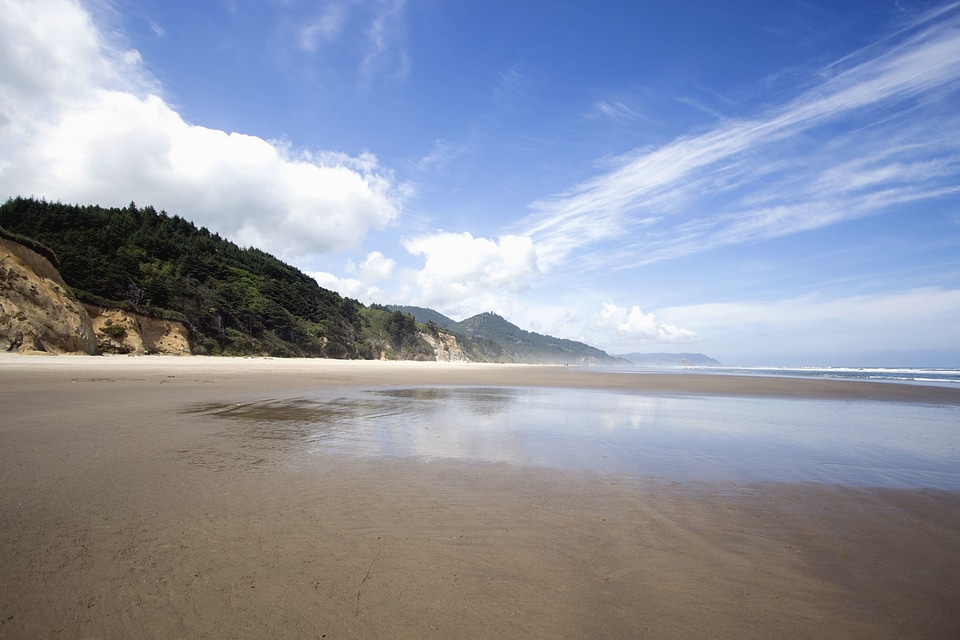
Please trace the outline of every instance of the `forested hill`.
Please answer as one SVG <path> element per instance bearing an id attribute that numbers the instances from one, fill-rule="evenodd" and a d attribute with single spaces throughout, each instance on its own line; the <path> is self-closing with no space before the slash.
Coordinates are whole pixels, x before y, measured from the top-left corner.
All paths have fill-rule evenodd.
<path id="1" fill-rule="evenodd" d="M 392 311 L 398 311 L 413 316 L 417 322 L 424 324 L 433 322 L 438 328 L 445 329 L 455 327 L 458 323 L 454 320 L 432 309 L 417 306 L 401 305 L 387 305 L 387 308 Z"/>
<path id="2" fill-rule="evenodd" d="M 59 260 L 61 275 L 82 300 L 95 304 L 133 308 L 144 313 L 185 320 L 195 333 L 195 338 L 208 353 L 260 353 L 291 356 L 376 357 L 370 341 L 364 339 L 363 304 L 320 287 L 313 278 L 255 248 L 242 248 L 180 217 L 147 207 L 105 208 L 98 206 L 73 206 L 16 197 L 0 206 L 0 227 L 42 243 L 54 251 Z"/>
<path id="3" fill-rule="evenodd" d="M 0 205 L 0 226 L 48 254 L 52 262 L 59 263 L 60 274 L 81 301 L 106 308 L 119 308 L 145 315 L 182 321 L 189 329 L 193 352 L 217 354 L 432 360 L 438 357 L 435 351 L 441 329 L 457 335 L 463 354 L 472 361 L 551 363 L 624 363 L 600 350 L 578 342 L 528 332 L 489 312 L 458 323 L 432 310 L 415 307 L 367 306 L 321 287 L 312 277 L 258 249 L 241 247 L 178 216 L 132 203 L 125 208 L 67 205 L 17 197 Z"/>
<path id="4" fill-rule="evenodd" d="M 559 364 L 586 364 L 629 365 L 628 361 L 581 342 L 553 337 L 523 330 L 495 313 L 482 313 L 458 322 L 433 310 L 419 307 L 390 305 L 389 309 L 409 314 L 422 323 L 431 323 L 460 337 L 461 346 L 475 358 L 490 361 L 521 362 Z"/>
<path id="5" fill-rule="evenodd" d="M 626 361 L 612 356 L 601 350 L 583 343 L 571 340 L 558 338 L 524 330 L 509 322 L 497 314 L 488 312 L 472 316 L 447 328 L 455 334 L 463 333 L 470 337 L 483 338 L 501 344 L 515 361 L 566 364 L 630 364 Z"/>

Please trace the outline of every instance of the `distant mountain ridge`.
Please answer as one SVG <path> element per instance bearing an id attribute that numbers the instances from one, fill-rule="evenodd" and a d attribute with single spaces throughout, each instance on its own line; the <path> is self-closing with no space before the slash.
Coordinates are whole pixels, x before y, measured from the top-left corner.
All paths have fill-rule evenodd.
<path id="1" fill-rule="evenodd" d="M 492 312 L 485 312 L 458 322 L 431 309 L 412 306 L 388 305 L 388 309 L 410 314 L 420 323 L 432 323 L 439 328 L 458 336 L 460 345 L 473 359 L 481 361 L 520 362 L 547 364 L 590 364 L 623 365 L 630 364 L 625 360 L 608 354 L 604 351 L 581 342 L 553 337 L 524 330 Z"/>
<path id="2" fill-rule="evenodd" d="M 56 349 L 90 352 L 166 352 L 167 348 L 134 327 L 151 323 L 177 328 L 176 352 L 194 354 L 495 362 L 517 363 L 626 365 L 630 363 L 587 344 L 526 331 L 491 312 L 457 322 L 433 310 L 417 307 L 367 306 L 320 286 L 314 278 L 254 247 L 243 248 L 179 216 L 130 203 L 126 208 L 71 205 L 18 197 L 0 204 L 0 223 L 15 254 L 30 253 L 27 262 L 46 265 L 40 269 L 58 272 L 50 291 L 70 293 L 70 299 L 49 295 L 48 307 L 27 310 L 20 302 L 34 294 L 33 289 L 0 286 L 0 311 L 0 328 L 6 327 L 6 348 L 41 350 L 54 343 L 41 325 L 43 317 L 82 304 L 99 321 L 66 321 L 67 330 L 57 330 L 68 342 L 81 324 L 95 341 L 78 349 L 72 343 Z M 12 282 L 5 266 L 0 271 L 0 285 Z M 33 324 L 22 325 L 27 315 Z"/>
<path id="3" fill-rule="evenodd" d="M 432 309 L 417 306 L 401 305 L 384 305 L 391 311 L 399 311 L 413 316 L 417 322 L 424 324 L 432 322 L 442 329 L 446 329 L 451 326 L 459 324 L 458 322 Z"/>
<path id="4" fill-rule="evenodd" d="M 720 362 L 703 354 L 697 353 L 629 353 L 616 356 L 639 366 L 723 366 Z"/>

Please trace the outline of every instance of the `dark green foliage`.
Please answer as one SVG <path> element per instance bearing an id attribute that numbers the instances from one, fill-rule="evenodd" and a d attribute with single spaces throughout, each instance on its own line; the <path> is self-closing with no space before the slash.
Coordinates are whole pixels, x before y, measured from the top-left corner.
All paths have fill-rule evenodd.
<path id="1" fill-rule="evenodd" d="M 432 347 L 421 337 L 421 329 L 412 315 L 396 311 L 391 311 L 381 305 L 374 304 L 362 311 L 365 325 L 365 331 L 371 351 L 371 357 L 379 357 L 383 355 L 389 359 L 420 360 L 431 360 L 435 358 Z"/>
<path id="2" fill-rule="evenodd" d="M 417 322 L 425 324 L 431 322 L 441 329 L 447 329 L 458 323 L 456 321 L 434 310 L 426 308 L 414 306 L 390 305 L 382 308 L 392 311 L 399 311 L 413 316 Z"/>
<path id="3" fill-rule="evenodd" d="M 481 362 L 615 363 L 624 362 L 585 344 L 524 331 L 493 313 L 480 314 L 459 323 L 431 309 L 362 304 L 319 286 L 312 278 L 258 249 L 240 247 L 175 215 L 130 203 L 125 209 L 66 205 L 16 197 L 0 206 L 0 234 L 35 249 L 59 267 L 62 277 L 83 301 L 109 308 L 117 308 L 186 323 L 199 350 L 214 354 L 377 358 L 432 360 L 435 353 L 425 337 L 437 338 L 442 330 L 453 333 L 467 358 Z"/>
<path id="4" fill-rule="evenodd" d="M 59 269 L 60 265 L 59 260 L 54 252 L 49 248 L 30 238 L 14 233 L 8 231 L 0 225 L 0 238 L 4 238 L 25 246 L 48 260 L 54 268 Z"/>
<path id="5" fill-rule="evenodd" d="M 557 338 L 523 330 L 494 313 L 482 313 L 450 326 L 446 328 L 457 335 L 464 335 L 474 340 L 482 352 L 493 355 L 496 361 L 507 361 L 558 364 L 628 364 L 624 360 L 611 356 L 603 351 L 580 342 Z M 498 345 L 500 350 L 496 349 L 490 343 Z M 472 358 L 474 355 L 464 348 Z"/>
<path id="6" fill-rule="evenodd" d="M 123 325 L 117 324 L 109 324 L 100 329 L 100 332 L 115 340 L 122 340 L 126 335 L 126 329 Z"/>
<path id="7" fill-rule="evenodd" d="M 343 358 L 372 357 L 371 347 L 363 340 L 362 304 L 320 287 L 311 277 L 260 250 L 240 247 L 177 216 L 148 207 L 104 208 L 97 206 L 73 206 L 16 197 L 0 206 L 0 227 L 44 244 L 59 257 L 61 275 L 82 300 L 104 306 L 122 307 L 151 315 L 186 321 L 195 334 L 194 339 L 211 353 L 289 356 L 323 356 Z"/>
<path id="8" fill-rule="evenodd" d="M 568 363 L 627 364 L 627 362 L 586 344 L 525 331 L 493 313 L 483 313 L 459 322 L 431 309 L 413 306 L 390 305 L 382 309 L 406 313 L 415 317 L 416 321 L 426 324 L 427 331 L 434 335 L 436 331 L 443 330 L 456 335 L 460 348 L 471 360 L 479 362 L 519 362 L 563 364 Z"/>
<path id="9" fill-rule="evenodd" d="M 393 313 L 387 323 L 387 332 L 395 348 L 399 348 L 406 342 L 416 340 L 417 329 L 413 316 L 398 311 Z"/>

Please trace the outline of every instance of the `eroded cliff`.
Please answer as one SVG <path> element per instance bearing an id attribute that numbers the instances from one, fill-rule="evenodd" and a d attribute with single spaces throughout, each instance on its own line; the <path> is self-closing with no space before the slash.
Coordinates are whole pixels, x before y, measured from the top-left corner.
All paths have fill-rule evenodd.
<path id="1" fill-rule="evenodd" d="M 91 320 L 85 309 L 73 295 L 50 260 L 24 245 L 6 236 L 0 236 L 0 349 L 25 353 L 35 352 L 95 354 L 99 351 Z"/>
<path id="2" fill-rule="evenodd" d="M 20 242 L 5 232 L 0 237 L 0 349 L 25 353 L 87 354 L 94 355 L 105 353 L 188 355 L 192 353 L 188 329 L 181 322 L 154 318 L 122 310 L 109 310 L 79 302 L 62 279 L 53 261 L 55 256 L 41 255 L 43 248 L 36 250 Z"/>
<path id="3" fill-rule="evenodd" d="M 188 329 L 183 323 L 175 321 L 150 317 L 122 310 L 110 310 L 90 305 L 83 305 L 91 318 L 93 327 L 101 351 L 105 353 L 132 354 L 138 355 L 151 354 L 180 355 L 192 355 Z"/>
<path id="4" fill-rule="evenodd" d="M 434 350 L 434 354 L 438 362 L 469 362 L 470 360 L 459 347 L 455 336 L 446 332 L 438 331 L 436 338 L 428 333 L 422 333 L 420 337 L 430 345 Z"/>

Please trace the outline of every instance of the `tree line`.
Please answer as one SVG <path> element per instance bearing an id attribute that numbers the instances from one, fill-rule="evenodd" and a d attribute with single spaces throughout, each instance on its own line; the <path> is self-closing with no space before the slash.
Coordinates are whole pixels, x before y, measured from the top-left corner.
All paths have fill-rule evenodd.
<path id="1" fill-rule="evenodd" d="M 0 205 L 0 227 L 48 247 L 56 256 L 62 277 L 82 301 L 110 308 L 120 308 L 185 322 L 200 350 L 213 354 L 258 354 L 344 358 L 377 358 L 386 350 L 392 357 L 425 358 L 431 350 L 415 338 L 419 330 L 412 316 L 365 305 L 322 287 L 312 277 L 258 249 L 241 247 L 176 215 L 131 203 L 126 208 L 68 205 L 19 196 Z"/>

